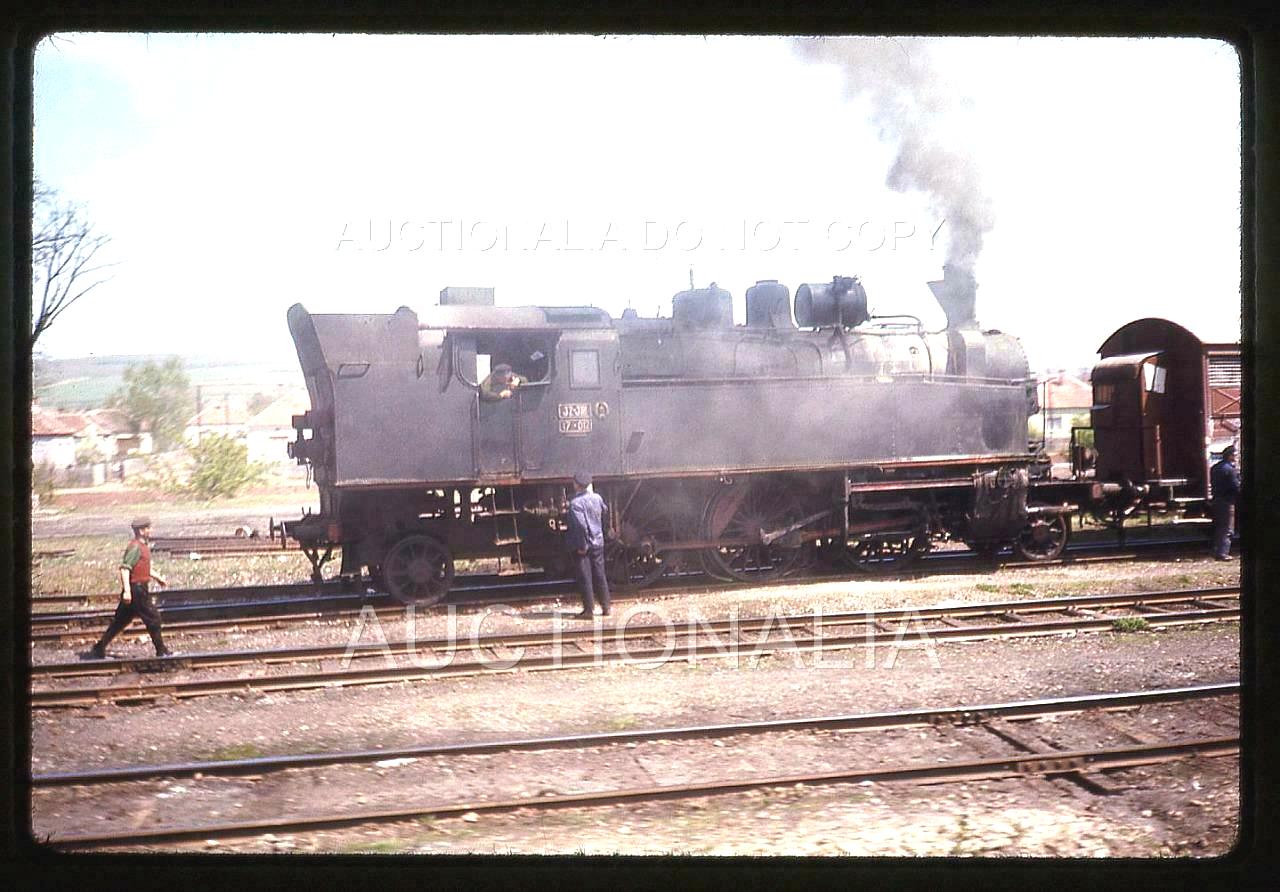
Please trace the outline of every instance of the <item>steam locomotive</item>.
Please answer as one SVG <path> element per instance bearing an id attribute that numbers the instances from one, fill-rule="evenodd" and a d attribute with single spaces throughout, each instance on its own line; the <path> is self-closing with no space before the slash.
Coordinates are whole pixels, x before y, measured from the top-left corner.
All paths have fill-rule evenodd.
<path id="1" fill-rule="evenodd" d="M 871 316 L 864 286 L 853 276 L 798 287 L 794 298 L 779 281 L 760 281 L 746 291 L 746 325 L 734 325 L 731 294 L 713 284 L 674 295 L 671 318 L 640 318 L 630 309 L 617 319 L 594 307 L 496 307 L 488 289 L 444 289 L 439 305 L 418 314 L 404 306 L 392 314 L 312 315 L 296 304 L 287 315 L 310 396 L 311 410 L 296 418 L 290 456 L 311 468 L 320 493 L 320 511 L 284 525 L 312 559 L 317 576 L 335 547 L 341 547 L 341 574 L 364 572 L 400 600 L 430 604 L 448 593 L 457 559 L 501 558 L 556 573 L 564 566 L 564 512 L 575 471 L 588 470 L 612 510 L 605 560 L 615 586 L 640 586 L 683 568 L 748 582 L 776 578 L 812 557 L 863 568 L 906 561 L 941 539 L 957 539 L 988 552 L 1011 543 L 1029 557 L 1050 557 L 1066 542 L 1059 532 L 1076 490 L 1035 498 L 1036 455 L 1027 448 L 1027 418 L 1038 410 L 1036 387 L 1017 338 L 980 327 L 974 317 L 975 283 L 964 270 L 945 268 L 943 281 L 928 283 L 948 318 L 943 331 L 927 331 L 916 316 Z M 506 400 L 482 399 L 481 379 L 500 364 L 510 365 L 523 381 Z"/>

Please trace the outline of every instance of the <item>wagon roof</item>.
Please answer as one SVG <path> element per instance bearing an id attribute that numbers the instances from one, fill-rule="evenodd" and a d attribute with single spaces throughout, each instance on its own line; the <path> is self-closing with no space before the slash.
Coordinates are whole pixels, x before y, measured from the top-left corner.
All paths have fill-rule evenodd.
<path id="1" fill-rule="evenodd" d="M 1144 362 L 1160 354 L 1164 351 L 1148 351 L 1144 352 L 1116 355 L 1101 360 L 1093 367 L 1093 376 L 1096 381 L 1100 372 L 1104 374 L 1124 370 L 1133 370 Z"/>

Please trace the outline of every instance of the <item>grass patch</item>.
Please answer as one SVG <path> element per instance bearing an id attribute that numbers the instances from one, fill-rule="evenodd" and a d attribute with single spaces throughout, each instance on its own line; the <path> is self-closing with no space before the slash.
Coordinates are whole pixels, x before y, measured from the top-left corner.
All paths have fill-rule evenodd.
<path id="1" fill-rule="evenodd" d="M 976 590 L 986 593 L 997 593 L 1001 588 L 997 585 L 989 583 L 977 583 L 975 586 Z"/>
<path id="2" fill-rule="evenodd" d="M 382 841 L 349 843 L 341 847 L 340 851 L 346 853 L 391 854 L 403 853 L 416 848 L 416 845 L 408 842 L 393 840 L 384 840 Z"/>
<path id="3" fill-rule="evenodd" d="M 202 588 L 306 582 L 310 577 L 310 563 L 300 551 L 286 551 L 191 560 L 189 556 L 157 552 L 153 553 L 153 566 L 174 588 Z M 119 587 L 118 565 L 128 541 L 127 532 L 119 536 L 94 536 L 32 540 L 33 552 L 45 549 L 75 549 L 75 554 L 65 557 L 47 558 L 32 569 L 32 592 L 38 594 L 75 593 L 116 593 Z M 163 597 L 165 589 L 157 586 L 152 589 L 152 594 Z M 338 564 L 335 560 L 325 568 L 332 573 Z"/>
<path id="4" fill-rule="evenodd" d="M 1122 632 L 1137 632 L 1146 631 L 1151 628 L 1150 623 L 1145 619 L 1141 617 L 1124 617 L 1114 621 L 1112 626 L 1115 631 Z"/>
<path id="5" fill-rule="evenodd" d="M 259 747 L 251 743 L 242 743 L 225 746 L 213 751 L 206 759 L 210 761 L 227 761 L 244 759 L 259 758 L 266 755 Z"/>
<path id="6" fill-rule="evenodd" d="M 1030 583 L 1010 583 L 1009 588 L 1010 593 L 1021 595 L 1030 595 L 1035 593 L 1035 586 Z"/>
<path id="7" fill-rule="evenodd" d="M 635 715 L 625 714 L 610 719 L 606 724 L 608 729 L 614 731 L 624 731 L 634 727 L 639 723 Z"/>

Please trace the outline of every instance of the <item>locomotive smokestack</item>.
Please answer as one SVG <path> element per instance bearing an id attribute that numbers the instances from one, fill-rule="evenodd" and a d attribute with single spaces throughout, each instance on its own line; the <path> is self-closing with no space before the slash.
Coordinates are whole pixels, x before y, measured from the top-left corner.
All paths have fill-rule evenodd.
<path id="1" fill-rule="evenodd" d="M 928 286 L 947 316 L 947 329 L 975 329 L 979 327 L 976 318 L 976 279 L 971 271 L 947 263 L 943 268 L 944 276 L 942 280 L 929 282 Z"/>

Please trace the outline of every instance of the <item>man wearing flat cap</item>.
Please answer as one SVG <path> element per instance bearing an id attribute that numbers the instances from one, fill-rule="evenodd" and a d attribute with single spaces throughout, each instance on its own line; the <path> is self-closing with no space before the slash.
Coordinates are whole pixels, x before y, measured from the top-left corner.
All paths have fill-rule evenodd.
<path id="1" fill-rule="evenodd" d="M 1233 512 L 1241 490 L 1241 482 L 1240 475 L 1235 463 L 1235 445 L 1229 445 L 1223 450 L 1222 460 L 1213 466 L 1210 473 L 1211 495 L 1211 509 L 1213 538 L 1212 542 L 1213 554 L 1217 560 L 1225 561 L 1230 559 L 1231 531 L 1233 524 Z"/>
<path id="2" fill-rule="evenodd" d="M 121 592 L 115 615 L 104 634 L 91 650 L 80 655 L 84 659 L 106 659 L 106 646 L 136 617 L 141 619 L 150 635 L 157 656 L 169 656 L 172 652 L 164 645 L 161 634 L 161 617 L 149 594 L 149 585 L 153 581 L 162 586 L 167 586 L 166 582 L 152 570 L 150 549 L 151 521 L 146 517 L 138 517 L 131 522 L 133 537 L 127 547 L 119 569 Z"/>
<path id="3" fill-rule="evenodd" d="M 567 544 L 572 551 L 583 602 L 580 618 L 591 618 L 593 614 L 608 615 L 610 611 L 610 595 L 605 571 L 604 548 L 605 540 L 604 531 L 608 524 L 608 509 L 601 496 L 589 490 L 592 480 L 590 473 L 580 472 L 574 475 L 575 493 L 568 506 L 568 519 Z"/>
<path id="4" fill-rule="evenodd" d="M 511 398 L 515 389 L 525 381 L 522 377 L 514 373 L 510 365 L 503 363 L 495 366 L 491 372 L 480 384 L 480 396 L 482 400 L 493 401 Z"/>

